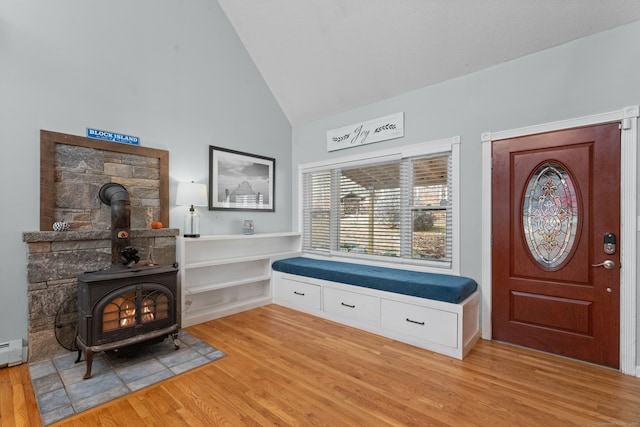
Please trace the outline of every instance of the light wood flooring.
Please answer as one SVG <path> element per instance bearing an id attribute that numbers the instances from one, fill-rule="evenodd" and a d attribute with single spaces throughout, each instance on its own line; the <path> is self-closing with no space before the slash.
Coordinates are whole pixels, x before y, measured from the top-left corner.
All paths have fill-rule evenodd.
<path id="1" fill-rule="evenodd" d="M 617 371 L 500 343 L 481 340 L 463 362 L 275 305 L 264 307 L 187 328 L 189 332 L 226 353 L 227 357 L 59 422 L 53 426 L 266 426 L 504 426 L 632 426 L 640 423 L 640 378 L 623 375 Z M 5 426 L 41 426 L 26 364 L 17 367 L 0 369 L 0 425 Z"/>

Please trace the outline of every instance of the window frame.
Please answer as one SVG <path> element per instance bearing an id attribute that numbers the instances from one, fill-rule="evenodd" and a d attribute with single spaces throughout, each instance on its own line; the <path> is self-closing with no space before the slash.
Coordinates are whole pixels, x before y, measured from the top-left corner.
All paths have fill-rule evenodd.
<path id="1" fill-rule="evenodd" d="M 369 152 L 364 154 L 344 156 L 322 161 L 302 164 L 298 165 L 298 218 L 299 230 L 303 235 L 304 242 L 304 185 L 303 176 L 307 173 L 326 171 L 333 168 L 346 168 L 356 166 L 361 166 L 388 161 L 400 160 L 409 157 L 415 157 L 426 156 L 441 153 L 450 153 L 451 159 L 451 213 L 452 217 L 451 226 L 451 262 L 444 263 L 439 261 L 425 260 L 398 257 L 388 258 L 381 256 L 361 254 L 351 254 L 347 255 L 343 252 L 335 252 L 331 246 L 328 252 L 320 252 L 303 250 L 306 255 L 319 258 L 350 261 L 373 265 L 390 266 L 396 266 L 400 263 L 405 269 L 460 275 L 460 136 L 453 137 Z"/>

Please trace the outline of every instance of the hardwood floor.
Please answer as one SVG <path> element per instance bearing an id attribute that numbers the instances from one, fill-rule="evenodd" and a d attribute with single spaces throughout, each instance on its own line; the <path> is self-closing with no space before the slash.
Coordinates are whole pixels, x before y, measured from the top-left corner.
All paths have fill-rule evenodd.
<path id="1" fill-rule="evenodd" d="M 637 425 L 640 420 L 640 378 L 623 375 L 613 370 L 513 346 L 480 340 L 464 362 L 274 305 L 261 308 L 187 328 L 189 332 L 225 352 L 227 357 L 62 421 L 54 426 L 262 426 L 266 425 L 373 426 L 575 426 Z M 0 420 L 2 426 L 41 426 L 26 364 L 12 368 L 0 369 Z"/>

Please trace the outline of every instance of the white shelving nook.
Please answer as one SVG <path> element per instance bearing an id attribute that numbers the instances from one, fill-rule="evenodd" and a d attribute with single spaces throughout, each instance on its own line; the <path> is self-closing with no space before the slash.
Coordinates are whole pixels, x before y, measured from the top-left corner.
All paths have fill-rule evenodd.
<path id="1" fill-rule="evenodd" d="M 216 235 L 193 238 L 177 237 L 177 256 L 180 268 L 179 279 L 179 299 L 178 303 L 181 327 L 185 327 L 271 303 L 271 263 L 278 259 L 300 255 L 300 232 L 284 232 L 247 235 Z"/>

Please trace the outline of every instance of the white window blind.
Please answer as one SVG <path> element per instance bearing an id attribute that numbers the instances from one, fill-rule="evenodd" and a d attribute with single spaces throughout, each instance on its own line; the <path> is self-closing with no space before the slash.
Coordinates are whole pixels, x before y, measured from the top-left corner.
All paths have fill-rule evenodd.
<path id="1" fill-rule="evenodd" d="M 412 228 L 412 258 L 440 261 L 450 263 L 452 258 L 452 213 L 451 156 L 446 153 L 427 157 L 412 159 L 411 164 L 411 205 L 410 209 Z"/>
<path id="2" fill-rule="evenodd" d="M 303 175 L 303 245 L 304 249 L 314 251 L 330 251 L 330 232 L 331 196 L 331 175 L 330 171 L 323 171 L 314 173 L 307 173 Z"/>
<path id="3" fill-rule="evenodd" d="M 364 256 L 401 258 L 428 262 L 444 268 L 450 268 L 452 260 L 452 169 L 451 151 L 364 164 L 360 163 L 355 166 L 329 167 L 325 170 L 315 170 L 302 173 L 303 197 L 303 250 L 312 252 L 336 253 L 342 256 Z"/>

